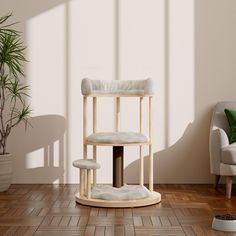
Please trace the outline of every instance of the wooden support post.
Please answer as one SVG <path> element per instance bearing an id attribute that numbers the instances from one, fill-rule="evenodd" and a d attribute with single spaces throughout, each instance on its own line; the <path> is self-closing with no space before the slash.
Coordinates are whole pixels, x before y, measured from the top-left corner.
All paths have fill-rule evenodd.
<path id="1" fill-rule="evenodd" d="M 95 97 L 93 97 L 93 133 L 96 133 L 97 131 L 97 98 Z M 93 170 L 92 174 L 93 176 L 93 186 L 96 186 L 96 181 L 97 183 L 96 179 L 97 175 L 96 170 Z M 96 162 L 97 156 L 97 146 L 93 146 L 93 158 Z"/>
<path id="2" fill-rule="evenodd" d="M 86 159 L 87 159 L 87 146 L 86 142 L 87 134 L 87 98 L 85 95 L 83 98 L 83 158 Z"/>
<path id="3" fill-rule="evenodd" d="M 124 147 L 122 146 L 114 146 L 113 149 L 113 187 L 119 187 L 123 186 L 123 163 Z"/>
<path id="4" fill-rule="evenodd" d="M 88 169 L 87 172 L 87 198 L 90 199 L 91 197 L 91 169 Z"/>
<path id="5" fill-rule="evenodd" d="M 95 185 L 96 187 L 97 179 L 97 171 L 94 169 L 92 173 L 93 178 L 92 182 L 94 187 Z M 95 160 L 96 162 L 97 158 L 97 146 L 93 146 L 93 160 Z"/>
<path id="6" fill-rule="evenodd" d="M 81 197 L 84 196 L 84 187 L 85 189 L 84 182 L 84 170 L 82 169 L 80 169 L 80 195 Z"/>
<path id="7" fill-rule="evenodd" d="M 144 164 L 143 151 L 143 147 L 141 144 L 140 149 L 140 185 L 143 185 L 144 183 Z M 143 133 L 143 97 L 140 97 L 140 133 Z"/>
<path id="8" fill-rule="evenodd" d="M 120 131 L 120 97 L 117 97 L 116 100 L 116 126 L 115 131 L 118 132 Z"/>
<path id="9" fill-rule="evenodd" d="M 149 145 L 149 159 L 150 157 L 149 164 L 149 190 L 152 191 L 153 191 L 153 152 L 152 145 Z"/>
<path id="10" fill-rule="evenodd" d="M 140 185 L 144 185 L 144 165 L 143 150 L 143 146 L 140 146 Z"/>
<path id="11" fill-rule="evenodd" d="M 83 158 L 86 159 L 87 159 L 87 145 L 86 141 L 87 137 L 87 98 L 85 95 L 83 98 Z M 87 171 L 84 171 L 84 185 L 86 189 L 87 183 Z"/>
<path id="12" fill-rule="evenodd" d="M 152 139 L 152 97 L 149 97 L 149 190 L 152 191 L 153 191 L 153 156 Z"/>

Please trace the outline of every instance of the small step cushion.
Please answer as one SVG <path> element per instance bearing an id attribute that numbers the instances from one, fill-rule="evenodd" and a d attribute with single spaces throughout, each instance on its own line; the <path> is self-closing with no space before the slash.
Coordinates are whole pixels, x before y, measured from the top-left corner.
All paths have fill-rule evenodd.
<path id="1" fill-rule="evenodd" d="M 95 161 L 96 160 L 90 159 L 77 159 L 79 160 L 75 160 L 73 163 L 73 166 L 77 168 L 84 169 L 98 169 L 100 168 L 100 164 Z"/>
<path id="2" fill-rule="evenodd" d="M 118 144 L 125 144 L 140 143 L 144 143 L 148 142 L 148 138 L 144 135 L 140 133 L 130 132 L 100 132 L 98 133 L 94 133 L 87 137 L 87 141 L 93 143 L 99 143 Z"/>

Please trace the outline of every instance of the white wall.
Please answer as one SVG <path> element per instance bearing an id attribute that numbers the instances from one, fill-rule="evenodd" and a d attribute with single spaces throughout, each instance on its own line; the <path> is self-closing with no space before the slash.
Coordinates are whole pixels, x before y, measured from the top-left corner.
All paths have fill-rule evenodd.
<path id="1" fill-rule="evenodd" d="M 218 101 L 236 99 L 235 86 L 236 68 L 234 64 L 236 60 L 235 45 L 236 31 L 234 24 L 236 17 L 234 11 L 236 4 L 235 0 L 147 0 L 40 0 L 0 0 L 0 15 L 14 12 L 14 20 L 22 22 L 17 26 L 24 34 L 24 42 L 28 46 L 27 57 L 30 62 L 25 65 L 26 79 L 31 88 L 31 102 L 33 111 L 31 122 L 33 127 L 25 131 L 23 126 L 16 129 L 10 138 L 9 149 L 14 154 L 14 183 L 74 183 L 78 181 L 78 171 L 71 166 L 72 161 L 82 157 L 82 97 L 80 91 L 80 84 L 83 77 L 98 79 L 136 79 L 153 78 L 155 84 L 154 115 L 155 160 L 154 183 L 210 183 L 213 179 L 209 172 L 208 139 L 210 117 L 213 106 Z M 111 130 L 114 126 L 114 116 L 113 99 L 100 99 L 98 105 L 98 130 Z M 127 111 L 126 115 L 122 114 L 122 130 L 138 130 L 138 120 L 134 121 L 138 114 L 138 102 L 134 99 L 122 99 L 122 111 Z M 100 147 L 98 151 L 98 160 L 103 167 L 98 172 L 98 182 L 103 183 L 110 183 L 112 179 L 112 171 L 111 148 Z M 138 182 L 138 148 L 127 148 L 125 150 L 125 174 L 127 182 Z M 148 161 L 146 157 L 145 162 L 147 168 Z M 146 181 L 148 175 L 146 170 Z"/>

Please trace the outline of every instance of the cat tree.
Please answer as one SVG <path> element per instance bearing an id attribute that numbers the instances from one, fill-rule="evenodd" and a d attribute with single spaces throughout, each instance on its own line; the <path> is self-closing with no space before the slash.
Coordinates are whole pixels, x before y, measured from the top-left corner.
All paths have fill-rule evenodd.
<path id="1" fill-rule="evenodd" d="M 153 155 L 152 132 L 152 79 L 142 80 L 108 80 L 110 81 L 83 79 L 81 86 L 83 98 L 83 159 L 77 160 L 73 164 L 75 167 L 80 168 L 80 192 L 76 194 L 76 201 L 81 204 L 99 207 L 134 207 L 145 206 L 157 203 L 161 201 L 161 197 L 160 193 L 153 191 Z M 138 133 L 134 132 L 120 132 L 120 99 L 123 97 L 138 97 L 140 110 L 139 119 L 140 124 Z M 97 99 L 100 97 L 114 97 L 116 100 L 116 126 L 114 132 L 97 132 Z M 96 162 L 97 156 L 97 146 L 111 146 L 113 149 L 113 187 L 109 186 L 96 186 L 96 170 L 101 166 Z M 123 181 L 123 168 L 124 146 L 139 146 L 140 152 L 140 164 L 139 177 L 140 181 L 139 185 L 124 185 Z M 148 137 L 143 134 L 143 102 L 145 98 L 149 99 L 149 135 Z M 144 185 L 144 164 L 143 147 L 149 145 L 149 190 Z M 87 123 L 88 119 L 87 104 L 91 96 L 93 103 L 93 133 L 87 136 Z M 88 145 L 93 146 L 93 158 L 89 159 L 87 153 Z M 93 183 L 91 186 L 91 178 Z"/>

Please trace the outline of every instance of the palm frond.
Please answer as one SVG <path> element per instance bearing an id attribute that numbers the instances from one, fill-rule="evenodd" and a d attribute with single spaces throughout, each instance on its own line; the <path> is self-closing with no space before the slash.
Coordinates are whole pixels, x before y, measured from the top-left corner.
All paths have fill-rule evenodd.
<path id="1" fill-rule="evenodd" d="M 1 37 L 0 38 L 0 61 L 2 64 L 6 64 L 8 68 L 10 73 L 17 77 L 19 75 L 24 75 L 23 68 L 23 62 L 27 61 L 24 56 L 24 52 L 26 48 L 23 44 L 23 43 L 19 41 L 19 36 L 14 34 L 7 34 Z"/>
<path id="2" fill-rule="evenodd" d="M 23 44 L 21 38 L 21 33 L 13 28 L 18 22 L 10 22 L 11 17 L 12 13 L 5 16 L 0 17 L 0 153 L 2 154 L 6 153 L 6 141 L 8 136 L 11 132 L 12 128 L 23 122 L 25 126 L 30 125 L 29 121 L 31 110 L 29 105 L 27 105 L 26 98 L 28 96 L 29 86 L 20 83 L 20 79 L 24 74 L 24 69 L 23 65 L 27 61 L 24 54 L 26 48 Z"/>

